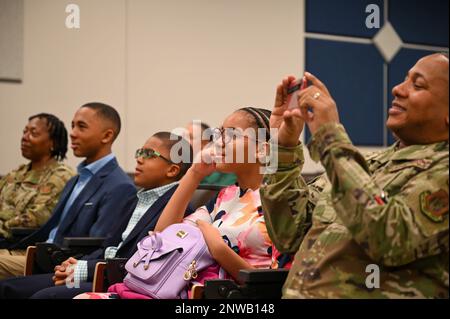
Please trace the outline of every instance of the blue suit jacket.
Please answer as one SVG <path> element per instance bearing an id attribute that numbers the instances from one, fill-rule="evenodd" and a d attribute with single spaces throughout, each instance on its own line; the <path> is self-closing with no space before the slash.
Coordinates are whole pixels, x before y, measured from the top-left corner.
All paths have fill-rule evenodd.
<path id="1" fill-rule="evenodd" d="M 136 251 L 138 242 L 148 235 L 148 231 L 153 231 L 162 212 L 171 198 L 178 186 L 178 184 L 167 191 L 152 205 L 142 217 L 133 229 L 117 252 L 116 257 L 129 259 Z M 122 240 L 121 237 L 128 224 L 130 218 L 136 207 L 138 201 L 136 196 L 133 204 L 129 208 L 126 214 L 124 214 L 122 220 L 114 231 L 114 234 L 104 241 L 103 248 L 97 250 L 90 254 L 80 259 L 88 260 L 88 281 L 92 281 L 95 270 L 96 263 L 104 260 L 105 249 L 110 246 L 118 246 Z M 189 204 L 185 213 L 185 217 L 194 211 Z"/>
<path id="2" fill-rule="evenodd" d="M 94 175 L 73 203 L 64 219 L 60 221 L 64 207 L 78 179 L 78 175 L 68 181 L 52 214 L 51 218 L 37 231 L 10 247 L 10 249 L 14 249 L 25 248 L 38 242 L 46 241 L 51 230 L 59 224 L 59 227 L 55 237 L 54 243 L 60 245 L 62 244 L 64 237 L 109 237 L 116 226 L 117 221 L 121 219 L 123 213 L 132 202 L 136 196 L 136 189 L 132 181 L 129 177 L 119 166 L 115 158 L 110 161 Z"/>

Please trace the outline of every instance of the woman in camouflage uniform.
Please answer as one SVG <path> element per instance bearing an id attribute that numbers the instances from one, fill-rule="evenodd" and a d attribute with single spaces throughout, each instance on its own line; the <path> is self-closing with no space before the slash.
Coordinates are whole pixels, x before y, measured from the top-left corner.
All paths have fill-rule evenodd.
<path id="1" fill-rule="evenodd" d="M 31 161 L 8 174 L 0 180 L 0 237 L 11 238 L 11 227 L 38 228 L 48 220 L 62 190 L 69 179 L 74 175 L 74 171 L 61 161 L 66 157 L 68 139 L 66 129 L 63 122 L 53 115 L 42 113 L 30 117 L 28 123 L 25 127 L 21 141 L 21 148 L 22 156 Z"/>

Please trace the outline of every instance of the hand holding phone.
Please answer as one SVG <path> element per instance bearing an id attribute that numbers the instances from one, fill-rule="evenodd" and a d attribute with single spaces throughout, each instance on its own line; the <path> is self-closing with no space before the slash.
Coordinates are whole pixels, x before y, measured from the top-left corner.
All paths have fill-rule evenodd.
<path id="1" fill-rule="evenodd" d="M 298 94 L 299 92 L 307 87 L 307 81 L 305 77 L 303 77 L 292 82 L 287 91 L 287 99 L 288 109 L 292 109 L 298 107 Z"/>

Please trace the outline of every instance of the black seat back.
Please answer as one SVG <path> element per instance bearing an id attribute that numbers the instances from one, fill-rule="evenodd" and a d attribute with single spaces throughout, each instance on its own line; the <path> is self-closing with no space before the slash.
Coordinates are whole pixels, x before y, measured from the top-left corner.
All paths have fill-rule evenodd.
<path id="1" fill-rule="evenodd" d="M 193 209 L 196 209 L 204 205 L 210 201 L 211 199 L 215 197 L 224 186 L 212 185 L 199 185 L 199 186 L 195 191 L 191 200 L 190 203 Z"/>

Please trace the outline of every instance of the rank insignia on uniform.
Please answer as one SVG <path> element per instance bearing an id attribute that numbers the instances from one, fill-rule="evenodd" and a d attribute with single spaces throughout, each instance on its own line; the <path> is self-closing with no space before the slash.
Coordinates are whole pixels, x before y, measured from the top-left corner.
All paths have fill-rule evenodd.
<path id="1" fill-rule="evenodd" d="M 449 211 L 449 202 L 448 195 L 446 191 L 442 189 L 433 193 L 429 191 L 422 192 L 420 195 L 420 204 L 422 213 L 423 213 L 434 222 L 442 222 Z"/>

